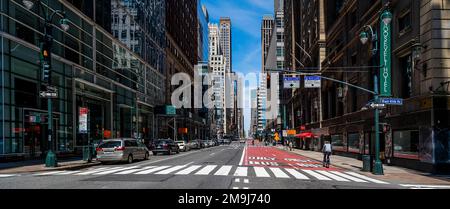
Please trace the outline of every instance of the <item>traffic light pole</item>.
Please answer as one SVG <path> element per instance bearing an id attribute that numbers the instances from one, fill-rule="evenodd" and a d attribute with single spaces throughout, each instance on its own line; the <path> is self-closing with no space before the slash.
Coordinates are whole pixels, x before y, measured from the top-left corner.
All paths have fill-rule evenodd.
<path id="1" fill-rule="evenodd" d="M 46 167 L 57 167 L 57 159 L 53 146 L 53 115 L 52 98 L 48 96 L 47 101 L 48 105 L 48 151 L 45 162 Z M 52 29 L 51 20 L 46 20 L 45 24 L 45 28 L 44 43 L 48 45 L 48 49 L 43 49 L 46 50 L 50 50 L 46 53 L 48 53 L 50 61 L 51 63 L 51 49 L 53 41 L 53 37 L 51 37 L 52 31 Z M 46 79 L 47 87 L 47 92 L 52 84 L 51 73 L 51 65 L 52 64 L 48 63 L 43 64 L 50 64 L 50 65 L 47 70 L 45 65 L 43 68 L 45 74 L 46 69 L 48 74 Z"/>

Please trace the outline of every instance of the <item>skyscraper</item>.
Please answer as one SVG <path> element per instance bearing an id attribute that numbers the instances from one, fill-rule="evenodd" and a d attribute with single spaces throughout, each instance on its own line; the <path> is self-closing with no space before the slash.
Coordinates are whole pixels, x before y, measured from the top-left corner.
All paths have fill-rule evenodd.
<path id="1" fill-rule="evenodd" d="M 262 59 L 262 73 L 266 72 L 265 65 L 269 51 L 272 34 L 273 34 L 274 20 L 273 16 L 269 15 L 265 15 L 262 20 L 261 25 L 261 39 Z"/>
<path id="2" fill-rule="evenodd" d="M 232 71 L 232 28 L 231 19 L 228 17 L 223 17 L 221 18 L 220 19 L 220 47 L 222 48 L 223 54 L 226 59 L 226 69 L 227 73 L 231 73 Z"/>
<path id="3" fill-rule="evenodd" d="M 209 24 L 209 54 L 210 52 L 209 59 L 210 69 L 213 76 L 212 80 L 214 99 L 215 108 L 214 121 L 217 135 L 222 137 L 226 130 L 226 126 L 227 124 L 225 118 L 225 90 L 224 92 L 225 85 L 226 63 L 226 58 L 224 57 L 220 43 L 220 30 L 218 24 Z"/>

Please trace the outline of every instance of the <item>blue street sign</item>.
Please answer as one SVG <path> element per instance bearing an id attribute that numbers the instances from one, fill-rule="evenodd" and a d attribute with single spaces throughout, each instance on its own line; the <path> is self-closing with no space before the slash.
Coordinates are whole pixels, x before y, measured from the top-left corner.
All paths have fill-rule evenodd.
<path id="1" fill-rule="evenodd" d="M 291 77 L 285 76 L 284 79 L 284 88 L 287 89 L 291 89 L 300 88 L 300 86 L 301 78 L 299 77 Z"/>
<path id="2" fill-rule="evenodd" d="M 393 105 L 402 106 L 403 104 L 403 99 L 397 98 L 382 98 L 381 101 L 381 103 L 388 105 Z"/>
<path id="3" fill-rule="evenodd" d="M 319 76 L 305 76 L 305 88 L 320 88 L 321 86 L 321 77 Z"/>

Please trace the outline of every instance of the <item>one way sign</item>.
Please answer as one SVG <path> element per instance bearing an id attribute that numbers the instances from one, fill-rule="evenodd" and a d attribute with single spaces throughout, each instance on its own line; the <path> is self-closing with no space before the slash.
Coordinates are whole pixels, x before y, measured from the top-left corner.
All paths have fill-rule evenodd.
<path id="1" fill-rule="evenodd" d="M 58 94 L 55 92 L 51 92 L 41 91 L 40 93 L 40 97 L 43 98 L 58 98 Z"/>

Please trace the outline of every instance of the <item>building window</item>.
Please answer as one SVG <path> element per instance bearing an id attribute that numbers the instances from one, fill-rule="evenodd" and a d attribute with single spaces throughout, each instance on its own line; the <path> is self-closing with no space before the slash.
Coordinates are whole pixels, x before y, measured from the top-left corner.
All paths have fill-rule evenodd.
<path id="1" fill-rule="evenodd" d="M 360 151 L 360 137 L 359 133 L 350 133 L 348 136 L 348 151 L 354 153 L 359 153 Z"/>
<path id="2" fill-rule="evenodd" d="M 400 36 L 406 33 L 411 27 L 411 13 L 412 12 L 408 11 L 404 13 L 398 18 L 399 32 L 399 34 Z"/>
<path id="3" fill-rule="evenodd" d="M 284 55 L 284 51 L 283 47 L 277 47 L 277 57 L 283 57 Z"/>
<path id="4" fill-rule="evenodd" d="M 419 143 L 419 131 L 414 130 L 412 131 L 395 131 L 393 135 L 394 151 L 394 157 L 398 158 L 413 159 L 418 160 L 419 158 L 419 149 L 418 151 Z"/>
<path id="5" fill-rule="evenodd" d="M 331 137 L 331 141 L 333 150 L 338 151 L 345 151 L 345 147 L 343 139 L 343 136 L 341 135 L 332 135 Z"/>

